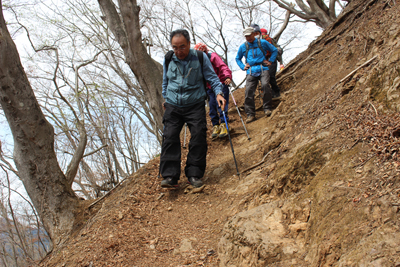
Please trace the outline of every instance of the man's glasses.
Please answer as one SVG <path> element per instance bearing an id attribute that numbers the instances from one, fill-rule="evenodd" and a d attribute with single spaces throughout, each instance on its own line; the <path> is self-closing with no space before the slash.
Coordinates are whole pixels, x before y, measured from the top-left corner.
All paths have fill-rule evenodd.
<path id="1" fill-rule="evenodd" d="M 179 47 L 173 47 L 171 48 L 175 51 L 183 51 L 186 47 L 186 45 L 183 45 Z"/>

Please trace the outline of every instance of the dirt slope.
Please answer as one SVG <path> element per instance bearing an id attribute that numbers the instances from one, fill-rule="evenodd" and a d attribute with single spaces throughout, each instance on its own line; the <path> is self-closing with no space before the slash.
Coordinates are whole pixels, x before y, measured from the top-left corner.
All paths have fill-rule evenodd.
<path id="1" fill-rule="evenodd" d="M 270 118 L 264 117 L 261 109 L 257 113 L 257 120 L 246 126 L 252 140 L 248 141 L 235 108 L 230 110 L 233 143 L 241 174 L 238 180 L 228 139 L 209 141 L 208 163 L 205 178 L 205 187 L 200 193 L 187 186 L 182 173 L 179 190 L 169 191 L 160 188 L 158 174 L 158 158 L 154 159 L 102 200 L 89 207 L 90 203 L 83 202 L 81 218 L 73 234 L 42 262 L 40 266 L 400 266 L 399 208 L 400 204 L 400 26 L 400 7 L 393 1 L 352 1 L 341 17 L 288 66 L 278 77 L 283 94 Z M 243 103 L 244 89 L 239 89 L 234 94 L 238 103 Z M 188 151 L 183 149 L 183 160 Z"/>

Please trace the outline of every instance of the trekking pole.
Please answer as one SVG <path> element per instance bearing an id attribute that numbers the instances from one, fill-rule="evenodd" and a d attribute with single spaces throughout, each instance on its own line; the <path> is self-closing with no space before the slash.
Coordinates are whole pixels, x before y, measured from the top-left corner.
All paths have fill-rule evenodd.
<path id="1" fill-rule="evenodd" d="M 240 112 L 236 102 L 234 98 L 233 94 L 230 88 L 231 87 L 228 87 L 229 89 L 230 94 L 234 103 L 240 118 L 245 130 L 247 136 L 249 141 L 250 141 L 251 138 L 250 138 L 246 128 L 245 124 L 243 120 Z"/>
<path id="2" fill-rule="evenodd" d="M 162 143 L 161 147 L 163 146 L 165 138 L 164 134 L 165 130 L 165 125 L 163 126 L 162 139 Z M 156 177 L 161 178 L 161 161 L 159 164 L 159 169 L 158 176 Z M 160 162 L 161 160 L 161 153 L 160 155 Z"/>
<path id="3" fill-rule="evenodd" d="M 238 177 L 240 180 L 240 175 L 237 164 L 234 152 L 233 145 L 231 139 L 230 133 L 227 120 L 226 118 L 225 111 L 221 108 L 223 115 L 225 123 L 227 130 L 230 143 L 232 152 L 233 154 L 233 156 L 236 168 Z M 220 101 L 221 107 L 222 105 L 222 101 Z"/>
<path id="4" fill-rule="evenodd" d="M 186 148 L 186 135 L 187 127 L 187 123 L 185 123 L 184 138 L 183 148 Z"/>

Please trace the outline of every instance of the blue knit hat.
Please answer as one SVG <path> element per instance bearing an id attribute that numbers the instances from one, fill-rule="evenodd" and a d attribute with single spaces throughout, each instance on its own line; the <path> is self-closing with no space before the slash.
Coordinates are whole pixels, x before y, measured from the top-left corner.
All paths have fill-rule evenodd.
<path id="1" fill-rule="evenodd" d="M 254 32 L 259 32 L 261 35 L 261 31 L 260 28 L 258 24 L 254 24 L 254 23 L 249 26 L 252 27 L 254 30 Z"/>

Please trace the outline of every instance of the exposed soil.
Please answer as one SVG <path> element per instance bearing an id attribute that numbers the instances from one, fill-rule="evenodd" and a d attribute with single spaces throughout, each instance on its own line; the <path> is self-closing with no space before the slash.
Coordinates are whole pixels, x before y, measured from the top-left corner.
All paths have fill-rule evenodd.
<path id="1" fill-rule="evenodd" d="M 196 193 L 194 188 L 188 184 L 183 171 L 186 161 L 187 149 L 182 148 L 182 173 L 178 189 L 173 190 L 160 188 L 160 179 L 158 175 L 159 158 L 153 159 L 102 201 L 88 209 L 89 202 L 83 205 L 84 212 L 80 225 L 74 235 L 67 240 L 60 251 L 53 253 L 43 262 L 43 266 L 180 266 L 193 264 L 193 266 L 218 266 L 217 247 L 223 226 L 231 216 L 237 212 L 236 205 L 240 199 L 225 192 L 228 184 L 234 184 L 238 179 L 228 137 L 211 139 L 211 123 L 208 117 L 208 150 L 206 175 L 203 179 L 205 186 L 200 192 Z M 238 115 L 237 110 L 232 103 L 232 107 L 228 113 L 234 147 L 236 138 L 246 138 L 244 128 Z M 244 89 L 239 89 L 234 94 L 238 103 L 243 103 Z M 184 128 L 181 133 L 182 147 L 185 143 L 187 147 L 190 139 L 189 129 L 184 143 Z M 258 160 L 258 155 L 254 154 L 247 157 L 248 162 L 252 163 Z M 221 175 L 212 175 L 215 168 L 222 165 Z M 248 127 L 249 131 L 258 125 L 257 121 Z M 257 112 L 259 117 L 264 117 L 261 108 Z M 229 177 L 229 181 L 220 182 L 222 178 Z"/>
<path id="2" fill-rule="evenodd" d="M 311 217 L 306 219 L 307 229 L 292 238 L 303 238 L 309 254 L 297 255 L 293 266 L 339 266 L 340 260 L 347 259 L 341 266 L 357 266 L 357 257 L 350 258 L 348 251 L 354 251 L 361 239 L 383 228 L 399 233 L 400 173 L 400 98 L 394 96 L 400 93 L 400 66 L 400 7 L 393 1 L 372 1 L 352 1 L 337 22 L 329 28 L 279 74 L 278 79 L 283 94 L 280 101 L 275 101 L 273 115 L 267 119 L 260 108 L 256 113 L 257 121 L 245 125 L 252 140 L 248 140 L 236 109 L 231 100 L 229 112 L 232 142 L 241 175 L 239 180 L 233 159 L 229 138 L 208 140 L 207 170 L 204 178 L 205 186 L 199 193 L 188 185 L 182 171 L 179 188 L 173 191 L 160 188 L 158 173 L 159 158 L 155 158 L 103 199 L 91 207 L 85 201 L 75 232 L 61 244 L 42 262 L 40 266 L 215 266 L 224 265 L 220 258 L 218 244 L 224 233 L 224 226 L 234 215 L 272 201 L 296 197 L 299 203 L 311 203 Z M 378 266 L 400 266 L 400 250 L 390 251 L 381 257 L 377 253 Z M 236 266 L 291 266 L 286 263 L 274 263 L 263 265 L 256 260 L 249 263 L 236 263 Z M 243 103 L 244 89 L 238 89 L 234 94 L 237 103 Z M 182 149 L 182 170 L 185 165 L 187 149 Z M 344 78 L 358 67 L 362 67 L 349 77 Z M 211 136 L 211 122 L 207 133 Z M 252 176 L 257 178 L 247 183 Z M 258 97 L 255 102 L 260 106 Z"/>

